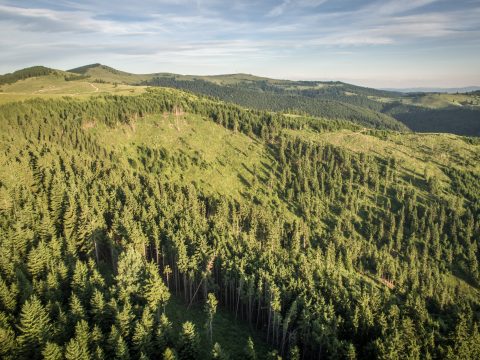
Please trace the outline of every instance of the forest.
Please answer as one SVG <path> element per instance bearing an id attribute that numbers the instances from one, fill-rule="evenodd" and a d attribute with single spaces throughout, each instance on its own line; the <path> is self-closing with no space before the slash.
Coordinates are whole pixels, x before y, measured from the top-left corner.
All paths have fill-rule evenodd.
<path id="1" fill-rule="evenodd" d="M 336 120 L 253 109 L 174 89 L 150 88 L 138 96 L 102 95 L 80 100 L 71 98 L 33 99 L 0 105 L 0 358 L 7 359 L 456 359 L 480 359 L 480 150 L 480 143 L 474 139 L 448 135 L 422 135 L 368 127 L 351 121 L 344 113 Z M 219 316 L 225 312 L 232 317 L 229 327 L 245 326 L 253 335 L 239 345 L 221 341 Z M 176 320 L 173 304 L 188 316 L 191 306 L 202 313 L 202 322 Z M 221 155 L 212 150 L 218 138 L 226 142 Z M 361 152 L 356 148 L 358 141 L 348 139 L 362 139 Z M 208 186 L 216 181 L 225 187 Z"/>
<path id="2" fill-rule="evenodd" d="M 15 72 L 2 75 L 0 75 L 0 85 L 13 83 L 19 80 L 22 80 L 33 77 L 44 76 L 55 72 L 55 70 L 42 66 L 35 66 L 33 67 L 27 68 L 16 71 Z"/>
<path id="3" fill-rule="evenodd" d="M 264 82 L 256 83 L 254 85 L 242 83 L 234 85 L 219 85 L 203 80 L 178 80 L 170 77 L 158 77 L 151 80 L 142 82 L 141 84 L 176 88 L 190 91 L 197 94 L 201 94 L 231 102 L 250 108 L 266 110 L 305 114 L 332 119 L 342 119 L 356 122 L 367 127 L 396 130 L 407 130 L 405 126 L 393 118 L 381 113 L 376 109 L 365 107 L 365 103 L 371 105 L 372 101 L 364 100 L 343 102 L 345 96 L 334 92 L 327 95 L 318 91 L 287 91 Z M 352 97 L 356 100 L 360 97 Z"/>
<path id="4" fill-rule="evenodd" d="M 139 84 L 168 87 L 187 90 L 197 94 L 203 94 L 251 108 L 292 113 L 297 113 L 334 119 L 345 119 L 373 128 L 404 131 L 408 129 L 419 132 L 447 132 L 463 135 L 480 136 L 480 111 L 475 93 L 464 95 L 467 99 L 462 99 L 462 107 L 458 102 L 446 103 L 439 106 L 433 106 L 428 101 L 422 102 L 422 98 L 435 95 L 413 94 L 404 94 L 367 88 L 339 82 L 288 81 L 270 80 L 241 81 L 236 83 L 216 84 L 209 79 L 193 78 L 183 79 L 173 75 L 163 75 L 144 80 Z M 441 93 L 436 96 L 441 98 Z"/>

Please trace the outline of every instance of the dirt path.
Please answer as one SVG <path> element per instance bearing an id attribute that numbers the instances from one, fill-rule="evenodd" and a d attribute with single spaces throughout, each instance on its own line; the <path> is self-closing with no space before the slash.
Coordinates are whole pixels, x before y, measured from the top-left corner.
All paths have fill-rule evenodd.
<path id="1" fill-rule="evenodd" d="M 98 92 L 99 90 L 99 88 L 94 85 L 95 84 L 89 83 L 95 90 L 94 92 Z"/>
<path id="2" fill-rule="evenodd" d="M 56 90 L 56 88 L 53 84 L 52 86 L 50 86 L 46 88 L 34 91 L 33 94 L 46 92 L 47 90 L 47 92 L 51 90 Z"/>

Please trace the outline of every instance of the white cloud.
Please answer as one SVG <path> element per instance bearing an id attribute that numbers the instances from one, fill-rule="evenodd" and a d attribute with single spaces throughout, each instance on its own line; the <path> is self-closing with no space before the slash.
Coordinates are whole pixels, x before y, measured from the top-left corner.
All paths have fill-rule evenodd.
<path id="1" fill-rule="evenodd" d="M 454 11 L 435 6 L 435 0 L 374 0 L 356 8 L 349 7 L 332 12 L 325 0 L 286 0 L 268 4 L 251 0 L 234 0 L 227 4 L 219 0 L 195 1 L 182 0 L 142 1 L 118 0 L 113 7 L 110 2 L 89 0 L 78 2 L 57 0 L 53 9 L 42 7 L 33 1 L 31 8 L 26 5 L 28 0 L 13 4 L 0 0 L 0 32 L 9 35 L 0 37 L 1 58 L 0 70 L 10 71 L 20 67 L 41 64 L 63 67 L 95 62 L 103 62 L 113 66 L 128 64 L 127 70 L 136 72 L 157 71 L 202 72 L 205 68 L 214 73 L 238 70 L 252 72 L 269 71 L 275 63 L 279 70 L 277 77 L 286 77 L 300 70 L 308 77 L 314 74 L 314 64 L 330 65 L 323 59 L 330 59 L 332 69 L 343 66 L 335 59 L 329 58 L 329 54 L 340 54 L 344 60 L 354 56 L 364 56 L 365 62 L 375 63 L 374 51 L 386 57 L 396 49 L 414 52 L 414 48 L 425 44 L 426 53 L 436 43 L 448 48 L 455 41 L 471 45 L 472 53 L 480 54 L 480 5 L 456 6 Z M 353 69 L 361 73 L 366 73 L 365 66 L 359 65 Z M 440 61 L 432 56 L 430 62 Z M 410 61 L 417 61 L 414 54 Z"/>
<path id="2" fill-rule="evenodd" d="M 266 17 L 277 17 L 285 13 L 287 10 L 296 9 L 314 8 L 328 1 L 329 0 L 282 0 L 279 4 L 274 7 L 267 13 Z"/>
<path id="3" fill-rule="evenodd" d="M 120 35 L 144 34 L 162 30 L 161 28 L 152 24 L 147 24 L 140 22 L 127 24 L 115 21 L 95 19 L 92 13 L 84 11 L 59 11 L 48 9 L 32 8 L 28 8 L 0 5 L 0 21 L 6 21 L 16 24 L 21 25 L 23 29 L 31 31 L 52 32 L 96 32 L 108 34 Z"/>
<path id="4" fill-rule="evenodd" d="M 285 9 L 286 9 L 290 2 L 290 0 L 283 0 L 280 4 L 271 9 L 267 14 L 267 17 L 275 17 L 280 15 L 284 13 Z"/>

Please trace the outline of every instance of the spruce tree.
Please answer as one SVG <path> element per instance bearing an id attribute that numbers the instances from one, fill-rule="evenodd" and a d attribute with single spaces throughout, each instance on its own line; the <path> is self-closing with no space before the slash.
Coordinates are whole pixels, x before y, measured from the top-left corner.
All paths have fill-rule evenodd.
<path id="1" fill-rule="evenodd" d="M 182 324 L 182 329 L 180 334 L 178 350 L 179 360 L 193 360 L 199 358 L 199 338 L 193 323 L 187 321 Z"/>
<path id="2" fill-rule="evenodd" d="M 20 333 L 18 339 L 19 349 L 25 358 L 37 359 L 41 357 L 41 351 L 51 336 L 53 329 L 49 315 L 38 298 L 34 294 L 22 307 L 20 315 L 19 326 L 18 326 Z"/>
<path id="3" fill-rule="evenodd" d="M 62 360 L 63 358 L 63 354 L 62 347 L 55 343 L 51 342 L 47 342 L 42 352 L 43 359 L 48 360 Z"/>
<path id="4" fill-rule="evenodd" d="M 165 306 L 169 299 L 170 295 L 168 289 L 165 285 L 158 271 L 158 267 L 153 263 L 149 263 L 147 266 L 147 277 L 145 287 L 144 289 L 145 297 L 151 310 L 156 313 L 158 318 L 160 309 Z"/>
<path id="5" fill-rule="evenodd" d="M 256 360 L 257 358 L 254 343 L 251 337 L 249 337 L 247 343 L 247 344 L 244 350 L 245 359 L 250 360 Z"/>
<path id="6" fill-rule="evenodd" d="M 213 329 L 212 325 L 214 316 L 216 312 L 218 302 L 214 294 L 213 293 L 209 293 L 206 300 L 204 310 L 207 315 L 207 324 L 206 324 L 208 335 L 211 343 L 212 341 L 213 343 Z"/>
<path id="7" fill-rule="evenodd" d="M 177 358 L 177 357 L 174 350 L 170 348 L 166 348 L 164 352 L 163 353 L 163 360 L 176 360 Z"/>
<path id="8" fill-rule="evenodd" d="M 14 331 L 8 326 L 5 324 L 2 326 L 0 326 L 0 358 L 7 359 L 5 360 L 15 359 L 16 352 L 17 348 L 17 344 Z"/>
<path id="9" fill-rule="evenodd" d="M 213 347 L 212 352 L 212 358 L 215 359 L 223 360 L 227 360 L 229 357 L 225 351 L 222 348 L 218 342 L 216 342 Z"/>

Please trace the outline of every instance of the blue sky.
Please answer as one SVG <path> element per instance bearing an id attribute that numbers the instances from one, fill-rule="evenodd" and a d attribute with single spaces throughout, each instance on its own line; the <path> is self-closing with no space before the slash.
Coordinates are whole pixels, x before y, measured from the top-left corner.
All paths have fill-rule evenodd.
<path id="1" fill-rule="evenodd" d="M 99 62 L 123 70 L 137 73 L 160 72 L 172 72 L 186 74 L 211 74 L 243 72 L 278 78 L 322 80 L 339 80 L 376 87 L 455 86 L 480 85 L 480 0 L 281 0 L 277 1 L 221 0 L 146 0 L 87 1 L 58 0 L 16 1 L 0 0 L 0 74 L 36 64 L 63 69 Z"/>

